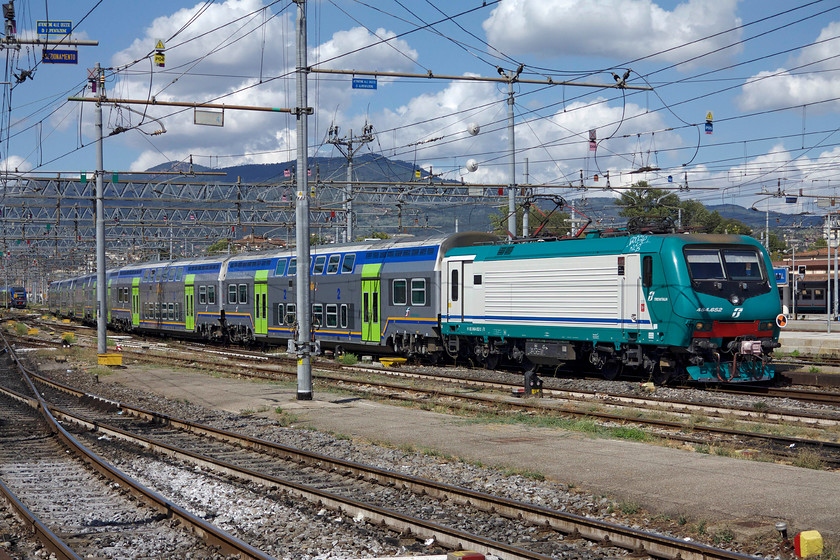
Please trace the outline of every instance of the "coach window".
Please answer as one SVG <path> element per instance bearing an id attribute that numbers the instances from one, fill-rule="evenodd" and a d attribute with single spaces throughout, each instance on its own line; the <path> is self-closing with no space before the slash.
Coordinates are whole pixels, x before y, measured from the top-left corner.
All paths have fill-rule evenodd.
<path id="1" fill-rule="evenodd" d="M 315 328 L 320 328 L 323 324 L 323 304 L 312 304 L 312 326 Z"/>
<path id="2" fill-rule="evenodd" d="M 239 284 L 238 303 L 243 304 L 248 304 L 248 284 Z"/>
<path id="3" fill-rule="evenodd" d="M 160 319 L 160 303 L 155 301 L 154 306 L 154 319 Z"/>
<path id="4" fill-rule="evenodd" d="M 275 270 L 275 276 L 283 276 L 284 274 L 287 260 L 284 258 L 280 259 L 278 259 Z"/>
<path id="5" fill-rule="evenodd" d="M 327 274 L 334 274 L 338 273 L 341 256 L 337 254 L 330 256 L 328 261 L 326 270 Z"/>
<path id="6" fill-rule="evenodd" d="M 296 322 L 296 304 L 287 304 L 284 317 L 284 323 L 291 325 Z"/>
<path id="7" fill-rule="evenodd" d="M 183 276 L 183 267 L 180 267 L 176 269 L 176 276 L 175 281 L 181 281 Z"/>
<path id="8" fill-rule="evenodd" d="M 426 279 L 412 279 L 411 284 L 411 305 L 423 306 L 426 305 Z"/>
<path id="9" fill-rule="evenodd" d="M 642 283 L 643 287 L 651 287 L 653 280 L 653 273 L 652 256 L 644 256 L 642 266 Z"/>
<path id="10" fill-rule="evenodd" d="M 340 317 L 339 315 L 340 323 L 340 328 L 348 328 L 349 321 L 348 318 L 348 304 L 341 304 L 340 309 Z"/>
<path id="11" fill-rule="evenodd" d="M 355 259 L 356 261 L 356 256 L 353 252 L 344 256 L 341 269 L 341 273 L 352 273 L 354 269 Z"/>
<path id="12" fill-rule="evenodd" d="M 169 303 L 168 306 L 168 318 L 170 321 L 174 321 L 176 317 L 175 318 L 175 314 L 174 303 Z"/>
<path id="13" fill-rule="evenodd" d="M 198 303 L 203 305 L 206 304 L 206 293 L 207 289 L 206 286 L 200 286 L 199 288 L 199 292 Z"/>
<path id="14" fill-rule="evenodd" d="M 394 279 L 392 282 L 392 299 L 393 305 L 407 305 L 407 291 L 406 287 L 407 285 L 405 279 Z"/>
<path id="15" fill-rule="evenodd" d="M 450 280 L 451 288 L 451 301 L 458 301 L 459 291 L 459 272 L 456 268 L 451 271 L 451 282 Z"/>
<path id="16" fill-rule="evenodd" d="M 228 297 L 228 304 L 237 304 L 237 284 L 230 284 L 228 288 L 229 292 Z"/>
<path id="17" fill-rule="evenodd" d="M 145 282 L 149 281 L 150 271 L 151 270 L 145 270 L 143 274 L 142 281 Z"/>
<path id="18" fill-rule="evenodd" d="M 297 259 L 295 258 L 291 258 L 289 262 L 289 266 L 287 274 L 289 276 L 295 276 L 296 274 L 296 269 Z"/>
<path id="19" fill-rule="evenodd" d="M 168 281 L 175 281 L 177 272 L 177 268 L 170 268 L 169 270 L 168 277 Z"/>
<path id="20" fill-rule="evenodd" d="M 216 302 L 215 290 L 215 286 L 211 285 L 207 287 L 207 303 L 210 305 L 214 305 Z"/>
<path id="21" fill-rule="evenodd" d="M 318 274 L 323 274 L 326 262 L 326 256 L 320 255 L 315 258 L 314 263 L 313 274 L 317 275 Z"/>
<path id="22" fill-rule="evenodd" d="M 338 304 L 327 304 L 326 309 L 326 326 L 334 328 L 338 326 Z"/>
<path id="23" fill-rule="evenodd" d="M 180 308 L 180 304 L 176 302 L 174 305 L 174 314 L 175 312 L 174 319 L 177 321 L 183 321 L 183 317 L 181 315 Z"/>
<path id="24" fill-rule="evenodd" d="M 278 325 L 283 324 L 284 316 L 284 304 L 280 303 L 276 305 L 274 319 L 274 324 Z"/>

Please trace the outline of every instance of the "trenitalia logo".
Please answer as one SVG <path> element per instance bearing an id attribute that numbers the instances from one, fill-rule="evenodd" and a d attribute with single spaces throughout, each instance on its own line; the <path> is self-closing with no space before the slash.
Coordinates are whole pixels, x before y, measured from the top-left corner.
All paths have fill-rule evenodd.
<path id="1" fill-rule="evenodd" d="M 738 318 L 741 314 L 743 310 L 743 307 L 736 307 L 733 312 L 732 314 L 732 318 Z"/>

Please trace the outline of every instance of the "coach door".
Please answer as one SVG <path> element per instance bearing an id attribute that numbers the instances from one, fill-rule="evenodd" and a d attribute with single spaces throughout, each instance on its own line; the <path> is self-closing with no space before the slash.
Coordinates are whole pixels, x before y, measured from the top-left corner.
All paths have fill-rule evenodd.
<path id="1" fill-rule="evenodd" d="M 112 279 L 108 280 L 107 288 L 106 307 L 106 311 L 107 323 L 111 323 L 111 310 L 112 306 L 111 301 L 111 285 Z"/>
<path id="2" fill-rule="evenodd" d="M 255 334 L 259 334 L 266 335 L 268 322 L 267 315 L 268 308 L 267 305 L 267 284 L 268 270 L 261 270 L 256 272 L 255 277 L 255 311 L 254 318 Z"/>
<path id="3" fill-rule="evenodd" d="M 131 299 L 132 305 L 132 327 L 138 327 L 140 323 L 140 312 L 139 289 L 140 277 L 133 278 L 132 285 Z"/>
<path id="4" fill-rule="evenodd" d="M 447 260 L 446 294 L 447 308 L 446 313 L 447 321 L 452 322 L 464 322 L 464 316 L 465 304 L 464 300 L 466 291 L 465 288 L 467 281 L 472 282 L 470 275 L 472 270 L 472 260 Z"/>
<path id="5" fill-rule="evenodd" d="M 187 332 L 194 332 L 195 328 L 195 310 L 194 281 L 195 275 L 186 275 L 184 280 L 185 286 L 185 300 L 184 304 L 185 314 L 185 328 Z"/>
<path id="6" fill-rule="evenodd" d="M 362 340 L 370 342 L 380 342 L 380 337 L 381 319 L 380 314 L 381 310 L 380 291 L 380 273 L 382 264 L 365 264 L 362 269 Z"/>

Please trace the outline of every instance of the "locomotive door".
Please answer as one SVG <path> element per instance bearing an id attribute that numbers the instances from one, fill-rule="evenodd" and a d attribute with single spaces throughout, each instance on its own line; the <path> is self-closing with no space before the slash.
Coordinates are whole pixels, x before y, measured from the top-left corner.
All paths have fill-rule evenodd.
<path id="1" fill-rule="evenodd" d="M 255 334 L 267 335 L 268 322 L 267 315 L 267 284 L 268 270 L 256 271 L 255 278 L 255 311 L 254 320 Z"/>
<path id="2" fill-rule="evenodd" d="M 380 337 L 381 319 L 380 314 L 381 310 L 380 293 L 380 273 L 382 264 L 364 264 L 362 270 L 362 275 L 361 279 L 362 289 L 362 341 L 371 342 L 380 342 Z"/>
<path id="3" fill-rule="evenodd" d="M 446 295 L 447 307 L 446 315 L 449 322 L 463 322 L 465 317 L 464 313 L 465 305 L 464 299 L 467 280 L 472 270 L 472 260 L 449 260 L 447 263 Z"/>
<path id="4" fill-rule="evenodd" d="M 133 278 L 132 285 L 131 299 L 132 305 L 132 327 L 139 327 L 140 317 L 139 287 L 140 278 Z"/>
<path id="5" fill-rule="evenodd" d="M 195 275 L 186 275 L 184 280 L 185 286 L 185 300 L 184 304 L 185 314 L 185 330 L 192 333 L 195 329 L 195 312 L 194 279 Z"/>
<path id="6" fill-rule="evenodd" d="M 619 270 L 624 272 L 619 275 L 619 315 L 622 326 L 622 330 L 626 333 L 639 333 L 642 315 L 641 304 L 643 299 L 640 295 L 642 288 L 640 254 L 630 254 L 619 257 Z"/>

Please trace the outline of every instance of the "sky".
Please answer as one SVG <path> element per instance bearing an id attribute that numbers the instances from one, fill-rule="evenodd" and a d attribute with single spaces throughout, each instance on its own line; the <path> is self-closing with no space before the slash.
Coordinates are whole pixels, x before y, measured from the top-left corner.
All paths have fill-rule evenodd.
<path id="1" fill-rule="evenodd" d="M 500 71 L 544 84 L 514 83 L 516 182 L 547 186 L 542 191 L 572 199 L 615 194 L 605 187 L 621 188 L 643 180 L 656 187 L 680 189 L 679 196 L 711 204 L 734 203 L 767 211 L 825 213 L 840 183 L 840 5 L 833 1 L 737 0 L 455 0 L 309 0 L 307 4 L 307 63 L 311 68 L 499 78 Z M 40 63 L 41 47 L 6 48 L 0 164 L 6 172 L 71 175 L 96 168 L 94 104 L 68 101 L 68 96 L 92 96 L 86 72 L 98 62 L 105 69 L 107 98 L 290 108 L 295 106 L 295 3 L 287 1 L 76 0 L 44 1 L 15 0 L 18 38 L 35 38 L 36 20 L 73 21 L 73 38 L 100 41 L 98 46 L 78 46 L 78 65 Z M 330 127 L 337 126 L 339 139 L 371 126 L 373 139 L 358 150 L 414 163 L 444 178 L 476 183 L 509 184 L 508 83 L 379 76 L 376 90 L 352 89 L 352 75 L 311 73 L 308 80 L 309 156 L 342 156 L 327 140 Z M 295 160 L 296 122 L 289 114 L 225 109 L 223 127 L 195 125 L 193 109 L 111 103 L 104 106 L 104 168 L 109 171 L 141 171 L 168 161 L 189 161 L 211 167 Z M 165 67 L 154 66 L 154 47 L 159 40 L 165 45 Z M 611 88 L 626 73 L 629 86 L 650 86 L 652 91 Z M 584 83 L 589 86 L 548 84 L 549 80 Z M 17 83 L 23 69 L 33 76 Z"/>

